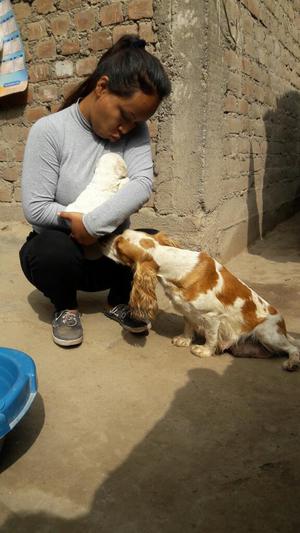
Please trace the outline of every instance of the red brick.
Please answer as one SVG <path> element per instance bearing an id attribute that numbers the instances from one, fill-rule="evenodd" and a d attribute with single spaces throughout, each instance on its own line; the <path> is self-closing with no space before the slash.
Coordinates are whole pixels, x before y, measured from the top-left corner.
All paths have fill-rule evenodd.
<path id="1" fill-rule="evenodd" d="M 74 54 L 79 53 L 80 49 L 80 44 L 78 39 L 69 39 L 62 42 L 61 51 L 62 55 L 64 55 L 65 56 Z"/>
<path id="2" fill-rule="evenodd" d="M 153 4 L 152 0 L 133 0 L 129 3 L 128 8 L 128 15 L 129 19 L 137 20 L 141 18 L 151 18 L 153 15 Z"/>
<path id="3" fill-rule="evenodd" d="M 56 10 L 53 0 L 35 0 L 34 5 L 35 10 L 40 14 L 47 14 Z"/>
<path id="4" fill-rule="evenodd" d="M 97 65 L 97 58 L 96 58 L 92 56 L 91 57 L 80 59 L 76 62 L 76 73 L 80 76 L 85 76 L 91 74 L 95 69 Z"/>
<path id="5" fill-rule="evenodd" d="M 241 75 L 239 74 L 232 74 L 232 72 L 229 76 L 227 84 L 228 91 L 229 90 L 235 94 L 240 95 L 241 91 Z"/>
<path id="6" fill-rule="evenodd" d="M 240 70 L 241 66 L 241 59 L 239 55 L 235 52 L 233 50 L 227 49 L 224 52 L 224 60 L 226 65 L 234 69 L 235 70 Z"/>
<path id="7" fill-rule="evenodd" d="M 245 14 L 248 12 L 246 12 L 242 18 L 241 20 L 242 24 L 242 28 L 244 32 L 249 34 L 252 35 L 253 35 L 253 26 L 254 26 L 252 18 L 250 14 Z"/>
<path id="8" fill-rule="evenodd" d="M 98 51 L 106 49 L 112 46 L 112 39 L 110 33 L 106 30 L 101 30 L 103 31 L 99 31 L 92 34 L 89 41 L 89 47 L 94 51 Z"/>
<path id="9" fill-rule="evenodd" d="M 260 12 L 259 5 L 257 1 L 258 0 L 247 0 L 247 7 L 248 9 L 254 17 L 259 18 Z"/>
<path id="10" fill-rule="evenodd" d="M 75 14 L 74 20 L 75 22 L 76 28 L 80 31 L 88 30 L 93 29 L 95 25 L 95 21 L 97 12 L 95 8 L 90 8 Z"/>
<path id="11" fill-rule="evenodd" d="M 78 81 L 76 82 L 69 82 L 65 84 L 64 83 L 63 90 L 63 98 L 65 99 L 76 89 L 77 89 L 80 84 Z"/>
<path id="12" fill-rule="evenodd" d="M 70 16 L 67 14 L 62 14 L 52 19 L 51 24 L 51 28 L 54 35 L 64 35 L 68 32 L 70 25 Z"/>
<path id="13" fill-rule="evenodd" d="M 9 142 L 10 144 L 14 144 L 19 139 L 23 137 L 21 137 L 21 133 L 24 129 L 20 126 L 13 125 L 7 124 L 8 125 L 3 125 L 1 128 L 2 140 Z"/>
<path id="14" fill-rule="evenodd" d="M 81 0 L 61 0 L 59 3 L 59 8 L 64 11 L 70 11 L 76 8 L 77 8 L 81 7 L 82 3 Z"/>
<path id="15" fill-rule="evenodd" d="M 0 161 L 5 162 L 6 162 L 11 160 L 11 155 L 9 149 L 6 147 L 0 147 Z"/>
<path id="16" fill-rule="evenodd" d="M 32 56 L 31 49 L 28 42 L 24 42 L 23 44 L 25 53 L 26 62 L 28 62 L 32 60 Z"/>
<path id="17" fill-rule="evenodd" d="M 128 25 L 124 25 L 116 26 L 113 30 L 113 43 L 115 43 L 124 35 L 129 34 L 133 34 L 138 35 L 138 29 L 137 24 L 132 24 Z"/>
<path id="18" fill-rule="evenodd" d="M 240 114 L 247 114 L 249 109 L 249 105 L 247 101 L 245 100 L 240 100 L 239 103 L 238 109 Z"/>
<path id="19" fill-rule="evenodd" d="M 27 90 L 25 92 L 24 99 L 26 103 L 26 104 L 31 105 L 33 102 L 33 98 L 34 94 L 33 89 L 31 85 L 30 84 L 27 88 Z"/>
<path id="20" fill-rule="evenodd" d="M 28 36 L 28 40 L 38 40 L 42 38 L 47 36 L 47 32 L 46 25 L 45 21 L 41 21 L 37 22 L 29 23 L 27 27 Z"/>
<path id="21" fill-rule="evenodd" d="M 11 203 L 12 201 L 12 185 L 8 183 L 2 182 L 0 182 L 0 203 L 3 202 L 7 202 Z"/>
<path id="22" fill-rule="evenodd" d="M 23 160 L 25 145 L 21 143 L 19 143 L 15 146 L 14 151 L 14 155 L 15 161 L 22 162 L 20 161 L 24 161 Z"/>
<path id="23" fill-rule="evenodd" d="M 38 106 L 34 107 L 28 107 L 25 112 L 24 115 L 25 119 L 30 122 L 34 122 L 38 120 L 40 118 L 47 115 L 48 113 L 47 109 L 45 107 L 41 106 Z"/>
<path id="24" fill-rule="evenodd" d="M 14 190 L 14 195 L 13 193 L 14 199 L 17 202 L 21 202 L 22 200 L 22 196 L 21 187 L 15 187 Z"/>
<path id="25" fill-rule="evenodd" d="M 1 175 L 5 181 L 14 182 L 16 181 L 20 178 L 21 172 L 20 165 L 16 164 L 14 166 L 10 167 L 5 166 L 5 167 L 2 173 L 1 171 Z"/>
<path id="26" fill-rule="evenodd" d="M 238 109 L 238 103 L 237 99 L 234 95 L 230 94 L 227 94 L 224 101 L 224 111 L 227 112 L 236 112 Z"/>
<path id="27" fill-rule="evenodd" d="M 4 182 L 0 182 L 0 202 L 11 202 L 12 198 L 12 185 L 9 183 Z"/>
<path id="28" fill-rule="evenodd" d="M 101 8 L 100 13 L 100 20 L 102 25 L 104 26 L 119 23 L 123 21 L 124 19 L 122 11 L 122 6 L 120 2 L 118 2 L 106 6 Z"/>
<path id="29" fill-rule="evenodd" d="M 29 129 L 27 127 L 23 126 L 19 128 L 18 139 L 18 140 L 25 141 L 26 141 L 29 133 Z"/>
<path id="30" fill-rule="evenodd" d="M 224 121 L 225 131 L 228 133 L 240 133 L 242 130 L 242 123 L 240 118 L 233 118 L 229 115 L 227 116 L 226 116 Z"/>
<path id="31" fill-rule="evenodd" d="M 58 90 L 57 86 L 53 85 L 46 85 L 44 86 L 39 86 L 38 89 L 38 98 L 43 102 L 51 102 L 56 99 L 58 94 Z"/>
<path id="32" fill-rule="evenodd" d="M 148 43 L 153 43 L 157 42 L 157 38 L 153 31 L 152 26 L 152 22 L 141 22 L 139 25 L 139 34 L 140 38 L 145 40 Z"/>
<path id="33" fill-rule="evenodd" d="M 23 3 L 16 4 L 13 6 L 17 21 L 21 21 L 31 15 L 31 8 L 27 3 L 21 2 Z"/>
<path id="34" fill-rule="evenodd" d="M 54 38 L 51 38 L 46 40 L 39 43 L 35 48 L 35 53 L 37 58 L 54 58 L 56 54 L 56 43 Z"/>

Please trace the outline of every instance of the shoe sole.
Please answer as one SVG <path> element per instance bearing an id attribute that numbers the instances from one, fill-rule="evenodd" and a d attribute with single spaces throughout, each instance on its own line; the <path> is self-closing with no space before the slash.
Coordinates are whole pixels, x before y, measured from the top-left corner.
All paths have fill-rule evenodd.
<path id="1" fill-rule="evenodd" d="M 52 334 L 53 340 L 57 345 L 65 347 L 69 346 L 73 346 L 81 344 L 83 340 L 83 336 L 80 337 L 76 339 L 70 340 L 65 340 L 57 338 L 54 334 Z"/>
<path id="2" fill-rule="evenodd" d="M 111 315 L 107 312 L 104 312 L 104 315 L 109 318 L 119 323 L 122 327 L 122 328 L 131 333 L 145 333 L 147 334 L 151 328 L 151 323 L 149 323 L 149 325 L 145 327 L 134 328 L 134 329 L 124 325 L 121 320 L 120 320 L 116 317 Z"/>

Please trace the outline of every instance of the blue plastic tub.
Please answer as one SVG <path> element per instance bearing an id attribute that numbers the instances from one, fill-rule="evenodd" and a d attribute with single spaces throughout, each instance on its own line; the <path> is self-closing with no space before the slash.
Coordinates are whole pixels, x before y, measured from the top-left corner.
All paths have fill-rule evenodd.
<path id="1" fill-rule="evenodd" d="M 35 364 L 31 357 L 24 353 L 13 349 L 5 348 L 0 348 L 0 450 L 3 443 L 3 439 L 14 427 L 18 423 L 28 410 L 36 395 L 37 391 L 37 381 Z"/>

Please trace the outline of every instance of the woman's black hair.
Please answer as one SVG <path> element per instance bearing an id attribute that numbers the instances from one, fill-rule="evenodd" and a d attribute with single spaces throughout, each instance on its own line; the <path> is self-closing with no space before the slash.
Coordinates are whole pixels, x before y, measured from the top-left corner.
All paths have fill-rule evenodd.
<path id="1" fill-rule="evenodd" d="M 128 34 L 122 37 L 101 57 L 94 72 L 71 93 L 65 100 L 60 109 L 64 109 L 77 102 L 79 98 L 83 98 L 93 91 L 96 86 L 99 79 L 105 75 L 108 77 L 108 88 L 111 93 L 124 97 L 130 97 L 135 91 L 140 90 L 146 94 L 156 94 L 160 100 L 169 95 L 171 90 L 171 83 L 162 65 L 158 59 L 147 51 L 145 49 L 146 42 L 135 35 Z"/>

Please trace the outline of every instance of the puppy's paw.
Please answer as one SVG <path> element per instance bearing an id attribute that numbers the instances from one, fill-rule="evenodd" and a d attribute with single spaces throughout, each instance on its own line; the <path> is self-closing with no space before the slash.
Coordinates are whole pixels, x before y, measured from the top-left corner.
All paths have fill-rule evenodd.
<path id="1" fill-rule="evenodd" d="M 190 350 L 193 355 L 200 357 L 209 357 L 213 355 L 215 355 L 214 354 L 210 348 L 206 345 L 193 345 Z"/>
<path id="2" fill-rule="evenodd" d="M 186 347 L 190 345 L 192 340 L 186 337 L 181 336 L 177 336 L 173 338 L 172 339 L 172 344 L 178 347 Z"/>

